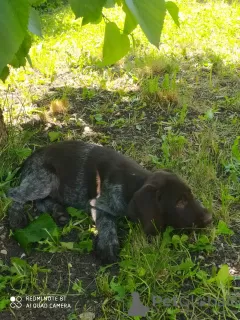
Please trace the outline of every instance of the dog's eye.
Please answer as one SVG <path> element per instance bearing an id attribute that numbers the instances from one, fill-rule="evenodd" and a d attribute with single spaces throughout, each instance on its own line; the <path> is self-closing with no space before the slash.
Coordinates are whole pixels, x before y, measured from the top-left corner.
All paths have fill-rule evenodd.
<path id="1" fill-rule="evenodd" d="M 187 206 L 187 201 L 186 197 L 183 197 L 177 201 L 176 204 L 176 208 L 181 208 L 181 209 L 185 208 L 186 204 Z"/>

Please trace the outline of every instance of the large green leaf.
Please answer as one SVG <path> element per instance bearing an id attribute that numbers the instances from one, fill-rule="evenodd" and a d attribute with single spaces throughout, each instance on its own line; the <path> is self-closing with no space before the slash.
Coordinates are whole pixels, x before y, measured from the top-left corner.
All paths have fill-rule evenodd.
<path id="1" fill-rule="evenodd" d="M 56 225 L 52 218 L 47 214 L 42 214 L 35 220 L 29 224 L 26 228 L 17 230 L 15 231 L 14 236 L 15 238 L 19 243 L 25 250 L 27 252 L 29 252 L 31 248 L 32 243 L 40 241 L 40 240 L 58 236 L 58 230 Z"/>
<path id="2" fill-rule="evenodd" d="M 5 66 L 0 73 L 0 80 L 1 78 L 4 82 L 8 76 L 10 71 L 9 70 L 8 66 Z"/>
<path id="3" fill-rule="evenodd" d="M 9 64 L 18 50 L 25 37 L 27 30 L 29 14 L 29 5 L 28 1 L 24 0 L 5 0 L 0 2 L 0 41 L 1 45 L 0 56 L 0 75 L 2 75 L 3 71 L 7 64 Z"/>
<path id="4" fill-rule="evenodd" d="M 29 34 L 26 34 L 25 38 L 20 46 L 20 47 L 16 53 L 13 58 L 9 63 L 9 64 L 15 68 L 22 67 L 20 66 L 25 66 L 27 60 L 32 67 L 31 60 L 28 54 L 30 48 L 32 43 L 31 38 Z M 8 66 L 5 66 L 0 74 L 0 78 L 4 81 L 5 81 L 9 74 L 9 70 Z"/>
<path id="5" fill-rule="evenodd" d="M 38 36 L 42 36 L 41 23 L 40 17 L 38 13 L 34 8 L 30 8 L 29 22 L 28 27 L 29 31 L 37 35 Z"/>
<path id="6" fill-rule="evenodd" d="M 166 8 L 165 1 L 163 0 L 125 0 L 126 4 L 133 15 L 136 19 L 145 34 L 150 42 L 157 47 L 159 46 L 160 38 L 163 26 L 165 16 L 166 12 Z"/>
<path id="7" fill-rule="evenodd" d="M 124 29 L 124 33 L 129 34 L 135 29 L 138 24 L 137 20 L 136 19 L 131 12 L 125 3 L 124 1 L 123 6 L 123 11 L 125 12 L 126 16 L 125 15 Z"/>
<path id="8" fill-rule="evenodd" d="M 113 64 L 124 56 L 126 55 L 130 48 L 130 42 L 128 37 L 126 34 L 122 34 L 117 26 L 114 22 L 110 22 L 106 24 L 104 40 L 103 51 L 103 65 L 108 65 Z"/>
<path id="9" fill-rule="evenodd" d="M 180 26 L 179 19 L 179 9 L 175 3 L 171 1 L 167 1 L 166 4 L 166 8 L 169 13 L 174 21 L 178 27 Z"/>
<path id="10" fill-rule="evenodd" d="M 25 66 L 26 62 L 26 58 L 28 54 L 30 47 L 31 49 L 32 40 L 30 35 L 28 34 L 27 33 L 20 47 L 14 56 L 14 57 L 10 63 L 10 65 L 11 65 L 16 68 L 23 66 Z"/>
<path id="11" fill-rule="evenodd" d="M 106 2 L 106 0 L 69 0 L 72 9 L 76 17 L 76 18 L 83 17 L 82 25 L 84 25 L 88 23 L 97 23 L 100 21 L 103 7 Z"/>

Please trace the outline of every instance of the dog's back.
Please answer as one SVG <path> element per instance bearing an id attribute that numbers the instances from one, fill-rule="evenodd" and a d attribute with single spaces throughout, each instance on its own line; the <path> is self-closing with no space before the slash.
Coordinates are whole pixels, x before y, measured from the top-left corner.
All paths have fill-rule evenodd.
<path id="1" fill-rule="evenodd" d="M 134 179 L 134 185 L 131 187 L 131 179 L 128 178 L 132 175 L 139 176 L 142 184 L 142 177 L 147 176 L 147 171 L 144 169 L 133 160 L 128 158 L 112 149 L 93 144 L 86 143 L 81 141 L 66 141 L 55 143 L 41 148 L 36 151 L 27 159 L 23 165 L 21 176 L 21 180 L 25 179 L 31 173 L 37 173 L 41 167 L 56 177 L 59 183 L 58 190 L 58 194 L 53 195 L 58 197 L 58 200 L 66 205 L 76 206 L 84 209 L 87 201 L 95 197 L 97 188 L 96 183 L 96 172 L 98 172 L 102 183 L 107 181 L 113 185 L 125 185 L 123 193 L 130 198 L 132 192 L 129 192 L 131 188 L 136 189 L 135 183 L 136 179 Z"/>

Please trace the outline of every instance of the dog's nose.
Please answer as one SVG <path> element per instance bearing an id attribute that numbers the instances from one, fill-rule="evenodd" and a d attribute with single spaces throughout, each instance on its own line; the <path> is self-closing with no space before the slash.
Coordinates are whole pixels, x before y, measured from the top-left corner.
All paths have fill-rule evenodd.
<path id="1" fill-rule="evenodd" d="M 209 213 L 205 213 L 204 220 L 203 219 L 204 225 L 209 225 L 212 221 L 212 215 Z"/>
<path id="2" fill-rule="evenodd" d="M 204 212 L 203 221 L 202 219 L 204 226 L 209 225 L 212 221 L 212 216 L 204 206 L 200 200 L 197 200 L 198 204 L 200 205 Z"/>

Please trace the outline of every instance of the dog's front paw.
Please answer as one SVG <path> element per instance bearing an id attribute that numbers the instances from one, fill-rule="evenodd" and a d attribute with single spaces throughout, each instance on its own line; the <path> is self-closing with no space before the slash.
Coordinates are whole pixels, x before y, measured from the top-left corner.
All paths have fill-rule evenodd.
<path id="1" fill-rule="evenodd" d="M 10 208 L 9 212 L 8 210 L 8 219 L 10 228 L 14 230 L 16 229 L 25 228 L 28 224 L 28 220 L 26 215 L 21 211 L 17 211 L 17 210 L 13 208 Z"/>
<path id="2" fill-rule="evenodd" d="M 97 257 L 100 259 L 103 264 L 110 264 L 115 262 L 118 260 L 119 248 L 119 243 L 117 238 L 111 239 L 112 240 L 107 239 L 104 237 L 99 237 L 96 239 L 96 243 L 95 248 Z"/>
<path id="3" fill-rule="evenodd" d="M 70 220 L 70 218 L 69 214 L 64 210 L 59 211 L 61 210 L 53 212 L 52 217 L 53 215 L 53 218 L 57 224 L 59 226 L 63 226 L 67 224 Z"/>

